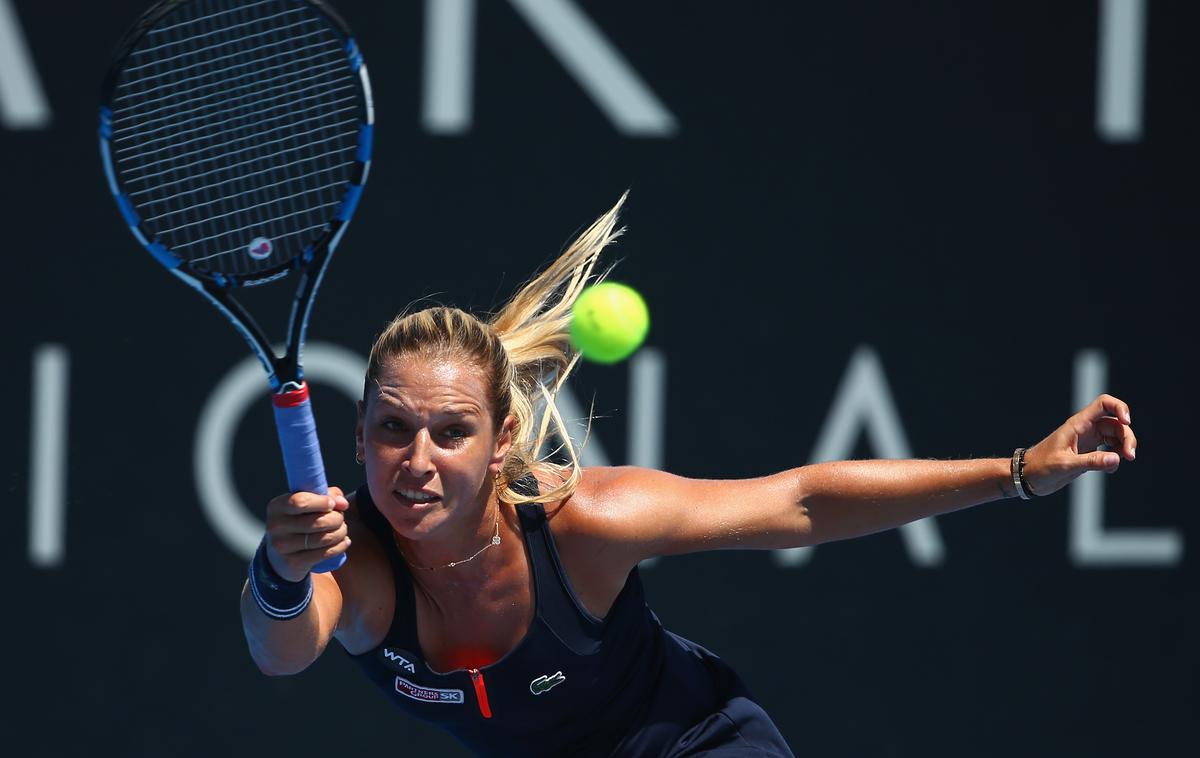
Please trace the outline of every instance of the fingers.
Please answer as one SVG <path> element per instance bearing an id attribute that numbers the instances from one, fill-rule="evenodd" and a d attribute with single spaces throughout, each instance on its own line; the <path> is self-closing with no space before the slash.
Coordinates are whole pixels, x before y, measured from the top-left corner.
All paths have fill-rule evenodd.
<path id="1" fill-rule="evenodd" d="M 1131 427 L 1124 424 L 1113 418 L 1104 418 L 1096 422 L 1096 433 L 1099 438 L 1099 443 L 1111 450 L 1122 455 L 1127 460 L 1135 460 L 1137 440 Z"/>
<path id="2" fill-rule="evenodd" d="M 270 554 L 279 558 L 271 563 L 284 563 L 287 574 L 280 570 L 281 575 L 303 575 L 319 562 L 345 552 L 351 545 L 344 513 L 350 505 L 339 488 L 331 488 L 327 495 L 304 492 L 298 492 L 276 497 L 268 504 L 266 530 Z"/>
<path id="3" fill-rule="evenodd" d="M 1085 464 L 1085 470 L 1096 471 L 1101 471 L 1109 473 L 1115 471 L 1119 467 L 1120 457 L 1117 453 L 1097 451 L 1081 456 Z"/>
<path id="4" fill-rule="evenodd" d="M 328 494 L 322 495 L 306 492 L 298 492 L 287 495 L 282 495 L 272 500 L 268 505 L 268 517 L 273 513 L 280 513 L 288 515 L 301 515 L 337 511 L 344 511 L 348 506 L 348 502 L 339 488 L 332 488 Z"/>
<path id="5" fill-rule="evenodd" d="M 1131 413 L 1128 405 L 1119 399 L 1110 395 L 1102 394 L 1073 417 L 1076 422 L 1071 424 L 1078 434 L 1081 452 L 1090 451 L 1102 445 L 1128 460 L 1133 460 L 1136 456 L 1137 439 L 1131 427 Z"/>
<path id="6" fill-rule="evenodd" d="M 275 543 L 269 540 L 267 554 L 270 564 L 279 575 L 289 581 L 301 581 L 316 565 L 346 552 L 351 546 L 351 538 L 343 535 L 340 539 L 330 544 L 292 552 L 280 552 Z"/>
<path id="7" fill-rule="evenodd" d="M 1102 394 L 1080 411 L 1077 415 L 1089 422 L 1095 422 L 1107 416 L 1111 416 L 1125 424 L 1131 424 L 1131 415 L 1129 406 L 1117 398 L 1107 394 Z"/>
<path id="8" fill-rule="evenodd" d="M 336 520 L 331 519 L 311 524 L 286 524 L 272 534 L 272 543 L 280 553 L 287 554 L 325 548 L 338 543 L 348 535 L 348 525 L 335 513 Z"/>
<path id="9" fill-rule="evenodd" d="M 303 514 L 279 518 L 269 523 L 274 532 L 283 535 L 300 534 L 298 535 L 326 533 L 344 524 L 345 519 L 343 513 L 336 511 L 328 511 L 315 514 Z"/>
<path id="10" fill-rule="evenodd" d="M 1111 473 L 1117 470 L 1122 460 L 1132 461 L 1136 458 L 1137 438 L 1131 426 L 1131 412 L 1128 404 L 1116 397 L 1102 393 L 1043 440 L 1026 452 L 1026 478 L 1035 493 L 1043 495 L 1057 491 L 1086 471 L 1099 471 Z"/>
<path id="11" fill-rule="evenodd" d="M 334 498 L 335 504 L 335 509 L 341 511 L 348 509 L 349 503 L 342 490 L 337 487 L 330 487 L 329 490 L 328 495 Z"/>

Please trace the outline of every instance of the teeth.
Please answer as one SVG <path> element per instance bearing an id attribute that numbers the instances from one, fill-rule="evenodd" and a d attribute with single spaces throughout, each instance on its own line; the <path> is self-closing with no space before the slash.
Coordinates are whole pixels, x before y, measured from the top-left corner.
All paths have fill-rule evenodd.
<path id="1" fill-rule="evenodd" d="M 435 498 L 435 496 L 426 494 L 415 490 L 400 489 L 399 493 L 406 498 L 418 502 L 426 502 Z"/>

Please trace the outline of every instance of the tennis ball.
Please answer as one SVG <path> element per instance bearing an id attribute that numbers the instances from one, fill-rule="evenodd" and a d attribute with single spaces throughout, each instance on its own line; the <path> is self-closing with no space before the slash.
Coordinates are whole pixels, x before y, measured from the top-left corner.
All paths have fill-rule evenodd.
<path id="1" fill-rule="evenodd" d="M 641 345 L 649 329 L 649 316 L 647 306 L 638 292 L 628 286 L 613 282 L 603 282 L 587 288 L 580 295 L 573 306 L 570 334 L 571 342 L 585 358 L 598 363 L 611 364 L 626 359 Z"/>

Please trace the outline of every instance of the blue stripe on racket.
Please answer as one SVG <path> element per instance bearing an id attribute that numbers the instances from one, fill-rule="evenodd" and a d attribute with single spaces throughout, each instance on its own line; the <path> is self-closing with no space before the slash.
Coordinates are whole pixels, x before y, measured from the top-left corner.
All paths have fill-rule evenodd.
<path id="1" fill-rule="evenodd" d="M 100 112 L 100 150 L 106 177 L 121 214 L 135 236 L 160 264 L 211 302 L 248 342 L 268 374 L 289 489 L 325 494 L 328 490 L 301 360 L 307 322 L 322 276 L 357 206 L 369 170 L 373 137 L 373 106 L 366 66 L 347 25 L 324 3 L 311 0 L 167 0 L 148 9 L 121 40 L 104 84 Z M 277 355 L 262 329 L 233 295 L 238 288 L 272 283 L 291 274 L 298 277 L 284 354 Z M 318 564 L 315 571 L 333 571 L 345 561 L 344 554 Z"/>

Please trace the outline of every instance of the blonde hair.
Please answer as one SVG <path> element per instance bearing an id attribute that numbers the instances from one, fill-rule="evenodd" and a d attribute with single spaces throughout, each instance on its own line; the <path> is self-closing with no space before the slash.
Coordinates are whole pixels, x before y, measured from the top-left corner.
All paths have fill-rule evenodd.
<path id="1" fill-rule="evenodd" d="M 569 433 L 554 400 L 579 359 L 569 340 L 571 308 L 581 292 L 590 282 L 604 277 L 592 275 L 601 251 L 624 232 L 616 227 L 619 212 L 627 196 L 627 191 L 608 212 L 595 221 L 550 265 L 526 284 L 487 322 L 455 307 L 431 307 L 398 315 L 376 340 L 370 352 L 364 395 L 377 380 L 386 361 L 403 355 L 416 354 L 436 359 L 457 359 L 472 362 L 484 371 L 496 432 L 510 413 L 516 420 L 511 447 L 496 488 L 500 499 L 509 503 L 554 502 L 571 496 L 583 474 Z M 513 489 L 513 484 L 530 473 L 561 482 L 544 493 L 530 495 Z M 567 464 L 558 464 L 541 453 L 552 428 L 561 441 Z"/>

